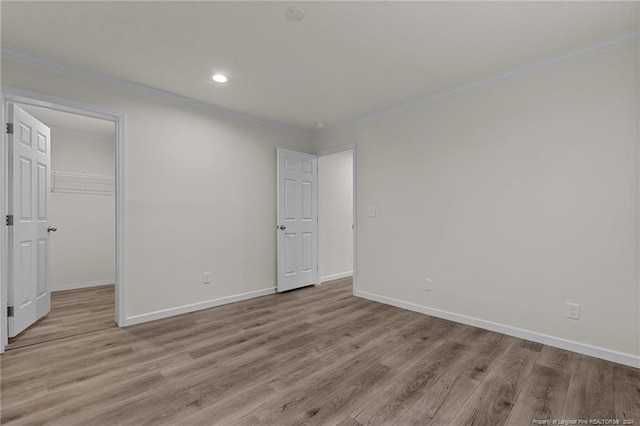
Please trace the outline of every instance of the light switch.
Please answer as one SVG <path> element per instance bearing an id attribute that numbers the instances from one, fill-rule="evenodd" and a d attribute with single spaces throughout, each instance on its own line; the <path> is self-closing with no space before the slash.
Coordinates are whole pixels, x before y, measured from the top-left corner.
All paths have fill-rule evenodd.
<path id="1" fill-rule="evenodd" d="M 368 207 L 368 217 L 375 217 L 376 215 L 376 211 L 375 207 Z"/>

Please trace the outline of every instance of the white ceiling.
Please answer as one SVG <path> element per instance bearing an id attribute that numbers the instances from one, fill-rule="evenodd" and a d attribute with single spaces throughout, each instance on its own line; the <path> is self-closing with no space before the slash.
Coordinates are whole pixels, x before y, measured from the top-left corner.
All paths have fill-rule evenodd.
<path id="1" fill-rule="evenodd" d="M 49 109 L 28 105 L 24 105 L 20 104 L 19 106 L 30 114 L 49 127 L 64 132 L 70 132 L 100 139 L 115 140 L 115 124 L 110 121 Z"/>
<path id="2" fill-rule="evenodd" d="M 607 38 L 639 27 L 639 2 L 255 2 L 3 2 L 1 6 L 2 44 L 36 54 L 56 59 L 96 72 L 140 83 L 247 115 L 307 131 L 315 130 L 315 121 L 323 121 L 331 126 L 371 114 L 514 67 Z M 284 15 L 290 6 L 302 7 L 307 14 L 301 22 L 289 22 Z M 229 76 L 229 83 L 221 86 L 210 81 L 213 72 L 223 72 Z"/>

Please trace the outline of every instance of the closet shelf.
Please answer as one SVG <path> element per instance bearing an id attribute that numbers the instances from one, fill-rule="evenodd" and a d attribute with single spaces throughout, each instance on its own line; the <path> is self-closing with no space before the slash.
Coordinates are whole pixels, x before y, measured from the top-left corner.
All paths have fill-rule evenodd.
<path id="1" fill-rule="evenodd" d="M 52 171 L 51 182 L 51 191 L 55 193 L 95 194 L 104 195 L 115 195 L 115 176 L 111 176 L 90 174 L 76 173 L 56 171 Z"/>

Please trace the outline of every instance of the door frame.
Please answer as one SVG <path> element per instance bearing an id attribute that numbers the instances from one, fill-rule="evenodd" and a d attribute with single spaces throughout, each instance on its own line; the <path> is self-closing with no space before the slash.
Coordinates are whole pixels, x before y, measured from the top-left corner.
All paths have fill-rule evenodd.
<path id="1" fill-rule="evenodd" d="M 357 289 L 357 203 L 357 141 L 354 143 L 335 147 L 322 150 L 317 153 L 318 158 L 350 150 L 352 151 L 353 171 L 352 183 L 353 185 L 353 217 L 352 221 L 353 225 L 353 268 L 352 291 L 354 295 Z M 320 219 L 318 224 L 317 255 L 318 257 L 317 262 L 318 268 L 320 265 L 320 244 L 321 234 L 320 229 L 322 225 L 322 220 Z M 320 209 L 319 201 L 320 183 L 320 178 L 318 177 L 318 212 Z M 320 177 L 321 170 L 318 160 L 318 175 Z M 315 285 L 320 285 L 320 275 L 318 272 L 318 283 Z"/>
<path id="2" fill-rule="evenodd" d="M 3 122 L 2 148 L 0 150 L 0 174 L 3 183 L 0 187 L 0 217 L 4 218 L 8 213 L 8 136 L 6 132 L 6 124 L 8 120 L 8 103 L 15 103 L 47 108 L 59 111 L 115 122 L 115 172 L 116 176 L 115 213 L 115 264 L 116 273 L 115 282 L 115 320 L 118 326 L 125 326 L 126 316 L 126 227 L 126 113 L 94 105 L 82 103 L 41 93 L 31 91 L 3 85 L 0 88 L 0 112 Z M 8 252 L 9 252 L 7 227 L 3 224 L 0 228 L 0 283 L 0 354 L 4 352 L 5 347 L 8 343 L 7 317 L 8 273 Z"/>

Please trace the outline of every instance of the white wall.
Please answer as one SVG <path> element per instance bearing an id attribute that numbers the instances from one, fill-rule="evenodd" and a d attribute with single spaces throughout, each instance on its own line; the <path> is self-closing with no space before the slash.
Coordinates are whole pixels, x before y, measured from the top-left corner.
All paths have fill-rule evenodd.
<path id="1" fill-rule="evenodd" d="M 55 192 L 51 194 L 51 225 L 58 228 L 57 232 L 51 234 L 51 273 L 52 291 L 96 285 L 115 283 L 115 199 L 114 195 L 78 194 Z M 113 140 L 83 136 L 52 128 L 51 136 L 52 170 L 56 171 L 115 176 L 115 146 Z"/>
<path id="2" fill-rule="evenodd" d="M 328 281 L 353 275 L 353 233 L 352 229 L 353 219 L 353 151 L 349 150 L 319 157 L 318 161 L 319 165 L 319 258 L 320 278 L 321 282 Z"/>
<path id="3" fill-rule="evenodd" d="M 7 60 L 2 60 L 2 84 L 123 111 L 127 114 L 127 260 L 125 265 L 128 277 L 126 315 L 141 320 L 150 318 L 146 314 L 250 292 L 274 289 L 276 277 L 276 186 L 276 146 L 304 151 L 310 151 L 309 139 L 296 134 L 139 95 L 109 86 L 37 68 Z M 211 272 L 212 284 L 203 286 L 202 274 L 206 271 Z M 213 84 L 211 90 L 214 97 L 216 88 Z"/>
<path id="4" fill-rule="evenodd" d="M 315 141 L 315 150 L 357 142 L 358 287 L 362 295 L 382 296 L 395 303 L 411 304 L 415 309 L 429 308 L 508 326 L 513 333 L 517 328 L 578 343 L 636 356 L 640 355 L 639 329 L 638 222 L 639 159 L 638 138 L 638 45 L 633 45 L 560 65 L 551 69 L 490 86 L 343 130 L 326 134 Z M 567 301 L 581 304 L 580 321 L 564 318 Z M 377 207 L 376 218 L 366 217 L 368 205 Z M 424 290 L 426 277 L 433 279 L 433 292 Z"/>

